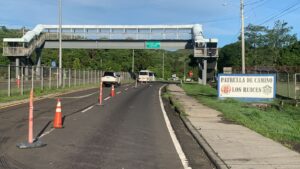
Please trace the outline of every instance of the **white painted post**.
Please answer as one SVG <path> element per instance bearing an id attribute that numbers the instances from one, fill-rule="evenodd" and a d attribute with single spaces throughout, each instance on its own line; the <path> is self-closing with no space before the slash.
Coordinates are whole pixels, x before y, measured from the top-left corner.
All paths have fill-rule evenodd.
<path id="1" fill-rule="evenodd" d="M 52 68 L 50 66 L 49 71 L 49 89 L 51 89 L 51 79 L 52 75 L 51 77 L 52 72 Z"/>
<path id="2" fill-rule="evenodd" d="M 76 75 L 77 71 L 78 70 L 74 69 L 74 86 L 76 86 L 77 80 L 77 76 L 76 78 L 77 73 Z"/>
<path id="3" fill-rule="evenodd" d="M 44 78 L 43 74 L 44 68 L 42 67 L 40 67 L 40 71 L 41 81 L 41 90 L 44 90 Z"/>
<path id="4" fill-rule="evenodd" d="M 69 89 L 71 86 L 71 69 L 69 69 Z"/>
<path id="5" fill-rule="evenodd" d="M 23 97 L 24 93 L 24 75 L 23 70 L 24 72 L 24 67 L 21 67 L 21 94 Z"/>
<path id="6" fill-rule="evenodd" d="M 57 79 L 56 77 L 57 84 L 57 88 L 59 88 L 59 71 L 60 73 L 59 68 L 57 68 L 57 77 L 56 75 Z"/>
<path id="7" fill-rule="evenodd" d="M 11 67 L 9 63 L 8 68 L 8 95 L 10 98 L 11 94 Z"/>

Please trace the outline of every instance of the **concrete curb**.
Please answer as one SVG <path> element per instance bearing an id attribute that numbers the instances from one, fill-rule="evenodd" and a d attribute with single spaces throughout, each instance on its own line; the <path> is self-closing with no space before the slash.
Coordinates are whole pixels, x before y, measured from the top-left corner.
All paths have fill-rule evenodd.
<path id="1" fill-rule="evenodd" d="M 179 113 L 179 116 L 189 131 L 193 136 L 200 146 L 202 147 L 206 154 L 214 165 L 215 165 L 217 169 L 231 169 L 225 163 L 211 147 L 205 139 L 192 124 L 189 119 L 184 116 L 183 116 L 180 114 L 185 112 L 182 109 L 178 107 L 177 108 L 175 102 L 171 95 L 169 98 L 170 104 L 173 104 L 171 105 L 175 106 L 175 111 Z"/>

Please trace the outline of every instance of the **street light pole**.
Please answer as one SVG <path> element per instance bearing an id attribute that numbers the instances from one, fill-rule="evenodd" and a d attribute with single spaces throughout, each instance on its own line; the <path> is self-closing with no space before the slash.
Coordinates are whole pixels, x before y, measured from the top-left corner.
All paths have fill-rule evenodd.
<path id="1" fill-rule="evenodd" d="M 59 86 L 62 86 L 62 0 L 59 0 Z"/>
<path id="2" fill-rule="evenodd" d="M 241 5 L 240 7 L 241 15 L 241 38 L 242 54 L 242 73 L 245 74 L 245 45 L 244 30 L 244 0 L 242 0 L 240 1 Z"/>

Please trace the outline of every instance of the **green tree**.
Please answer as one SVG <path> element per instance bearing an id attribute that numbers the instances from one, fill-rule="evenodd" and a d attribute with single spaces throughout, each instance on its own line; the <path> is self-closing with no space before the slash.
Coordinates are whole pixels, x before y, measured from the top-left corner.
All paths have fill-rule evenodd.
<path id="1" fill-rule="evenodd" d="M 275 65 L 279 64 L 280 56 L 280 50 L 284 48 L 297 42 L 297 38 L 295 34 L 290 34 L 293 27 L 290 26 L 289 27 L 287 22 L 278 20 L 278 21 L 275 22 L 273 28 L 269 30 L 268 31 L 267 35 L 268 39 L 268 45 L 272 50 L 272 55 L 273 65 Z"/>
<path id="2" fill-rule="evenodd" d="M 81 65 L 80 60 L 79 58 L 75 58 L 73 62 L 72 68 L 75 69 L 81 69 Z"/>
<path id="3" fill-rule="evenodd" d="M 223 72 L 222 71 L 222 68 L 225 67 L 240 66 L 241 64 L 241 55 L 240 44 L 241 43 L 237 42 L 225 46 L 221 49 L 219 53 L 218 66 L 219 71 Z"/>

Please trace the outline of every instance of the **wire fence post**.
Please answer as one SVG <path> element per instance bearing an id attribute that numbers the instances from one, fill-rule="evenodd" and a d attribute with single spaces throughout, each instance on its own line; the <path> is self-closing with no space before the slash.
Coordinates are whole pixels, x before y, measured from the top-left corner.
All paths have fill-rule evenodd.
<path id="1" fill-rule="evenodd" d="M 93 82 L 95 85 L 96 83 L 96 70 L 93 71 L 94 76 L 92 77 L 94 77 Z"/>
<path id="2" fill-rule="evenodd" d="M 94 79 L 96 79 L 95 72 L 95 70 L 92 70 L 93 76 L 92 75 L 93 79 L 92 81 L 93 83 L 94 85 L 96 80 Z"/>
<path id="3" fill-rule="evenodd" d="M 74 69 L 74 86 L 76 86 L 77 79 L 76 74 L 77 76 L 77 71 L 78 70 Z"/>
<path id="4" fill-rule="evenodd" d="M 9 63 L 8 68 L 8 95 L 10 98 L 11 94 L 11 79 L 10 81 L 11 77 L 11 66 Z"/>
<path id="5" fill-rule="evenodd" d="M 295 72 L 294 77 L 294 98 L 296 101 L 297 97 L 297 75 Z"/>
<path id="6" fill-rule="evenodd" d="M 89 74 L 90 76 L 89 71 L 91 70 L 87 70 L 87 80 L 86 78 L 87 82 L 87 86 L 89 83 Z"/>
<path id="7" fill-rule="evenodd" d="M 60 72 L 58 67 L 57 69 L 56 76 L 57 88 L 59 88 L 59 72 Z"/>
<path id="8" fill-rule="evenodd" d="M 71 69 L 69 69 L 69 89 L 71 86 Z"/>
<path id="9" fill-rule="evenodd" d="M 86 71 L 84 69 L 83 72 L 83 84 L 84 86 L 86 84 L 85 77 L 86 79 L 85 75 Z"/>
<path id="10" fill-rule="evenodd" d="M 24 67 L 21 67 L 21 91 L 20 92 L 23 97 L 24 94 Z"/>
<path id="11" fill-rule="evenodd" d="M 25 81 L 26 81 L 30 80 L 28 79 L 29 73 L 29 66 L 27 64 L 25 67 Z"/>
<path id="12" fill-rule="evenodd" d="M 41 81 L 41 89 L 43 92 L 44 88 L 44 67 L 40 67 L 40 71 Z"/>
<path id="13" fill-rule="evenodd" d="M 66 75 L 65 68 L 62 69 L 63 75 L 62 74 L 63 82 L 63 88 L 65 88 L 65 82 L 66 76 L 65 78 Z"/>
<path id="14" fill-rule="evenodd" d="M 78 77 L 79 81 L 78 82 L 80 87 L 81 83 L 81 70 L 79 70 L 78 75 Z"/>
<path id="15" fill-rule="evenodd" d="M 288 89 L 287 87 L 288 92 L 288 96 L 290 99 L 290 84 L 289 73 L 287 73 L 288 77 L 287 78 L 287 83 Z"/>
<path id="16" fill-rule="evenodd" d="M 49 71 L 49 89 L 51 89 L 51 83 L 52 71 L 51 73 L 52 69 L 50 66 Z"/>

